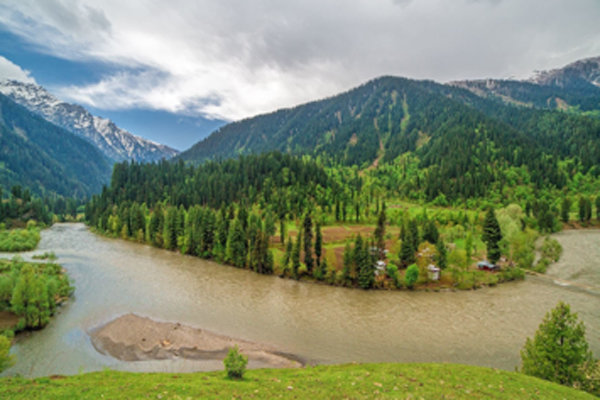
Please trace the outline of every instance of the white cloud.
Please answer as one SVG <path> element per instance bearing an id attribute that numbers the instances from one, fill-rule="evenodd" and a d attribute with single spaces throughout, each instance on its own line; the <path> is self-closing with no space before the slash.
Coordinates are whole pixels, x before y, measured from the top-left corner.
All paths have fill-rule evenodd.
<path id="1" fill-rule="evenodd" d="M 7 79 L 30 83 L 35 83 L 34 79 L 31 75 L 29 71 L 23 69 L 9 60 L 2 56 L 0 56 L 0 80 L 7 80 Z"/>
<path id="2" fill-rule="evenodd" d="M 600 16 L 600 3 L 596 0 L 582 0 L 566 3 L 561 0 L 458 0 L 451 2 L 440 0 L 311 0 L 295 1 L 265 0 L 193 1 L 123 0 L 84 1 L 72 0 L 6 0 L 0 7 L 0 24 L 53 55 L 76 60 L 97 61 L 123 67 L 121 71 L 86 86 L 60 88 L 60 96 L 102 108 L 146 107 L 219 118 L 236 119 L 334 94 L 380 75 L 398 75 L 444 81 L 468 78 L 527 76 L 534 70 L 558 67 L 576 59 L 600 54 L 600 32 L 597 27 Z"/>

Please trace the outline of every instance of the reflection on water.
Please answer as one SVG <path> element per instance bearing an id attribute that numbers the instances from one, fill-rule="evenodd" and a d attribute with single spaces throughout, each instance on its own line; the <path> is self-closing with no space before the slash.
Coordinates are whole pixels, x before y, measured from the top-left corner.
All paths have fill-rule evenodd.
<path id="1" fill-rule="evenodd" d="M 75 298 L 64 307 L 45 329 L 22 337 L 13 348 L 17 358 L 17 364 L 5 373 L 32 376 L 75 373 L 109 368 L 138 371 L 184 371 L 222 369 L 222 362 L 182 360 L 142 362 L 122 362 L 97 353 L 91 344 L 87 331 L 119 315 L 131 312 L 165 321 L 176 321 L 230 336 L 271 345 L 284 352 L 295 354 L 310 361 L 323 363 L 360 362 L 448 362 L 489 366 L 512 370 L 520 361 L 519 352 L 527 336 L 532 336 L 545 313 L 560 300 L 567 301 L 586 323 L 588 340 L 597 357 L 600 353 L 600 295 L 574 287 L 562 287 L 545 278 L 528 277 L 526 281 L 476 291 L 439 293 L 368 291 L 330 287 L 265 276 L 146 246 L 94 235 L 83 224 L 58 224 L 42 233 L 42 240 L 36 252 L 54 251 L 75 282 Z M 585 276 L 597 283 L 600 278 L 598 256 L 583 267 Z M 600 237 L 599 232 L 585 236 L 584 248 L 599 248 Z M 562 279 L 565 267 L 560 265 L 551 267 L 551 272 Z"/>

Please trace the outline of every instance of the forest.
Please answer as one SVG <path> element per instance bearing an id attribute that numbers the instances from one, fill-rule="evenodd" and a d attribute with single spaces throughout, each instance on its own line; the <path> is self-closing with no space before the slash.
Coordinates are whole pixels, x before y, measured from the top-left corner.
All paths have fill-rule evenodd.
<path id="1" fill-rule="evenodd" d="M 115 165 L 110 185 L 85 206 L 86 221 L 99 232 L 264 273 L 299 279 L 317 280 L 336 285 L 366 288 L 407 288 L 446 285 L 450 287 L 471 288 L 523 277 L 523 269 L 542 270 L 561 253 L 552 239 L 543 242 L 541 259 L 534 265 L 537 237 L 561 229 L 564 224 L 577 220 L 581 224 L 593 224 L 593 206 L 598 214 L 600 197 L 592 194 L 598 180 L 591 172 L 567 177 L 560 188 L 546 181 L 541 187 L 531 180 L 528 168 L 505 168 L 494 172 L 505 180 L 479 197 L 450 192 L 448 198 L 438 189 L 436 197 L 427 194 L 432 188 L 427 180 L 430 170 L 421 167 L 417 156 L 407 154 L 378 168 L 361 170 L 343 165 L 334 166 L 317 158 L 273 152 L 193 165 L 181 161 L 146 164 L 127 162 Z M 486 258 L 503 266 L 499 273 L 487 273 L 476 268 L 474 262 Z M 427 269 L 432 264 L 442 270 L 438 283 L 434 283 Z M 591 193 L 585 193 L 586 183 Z"/>

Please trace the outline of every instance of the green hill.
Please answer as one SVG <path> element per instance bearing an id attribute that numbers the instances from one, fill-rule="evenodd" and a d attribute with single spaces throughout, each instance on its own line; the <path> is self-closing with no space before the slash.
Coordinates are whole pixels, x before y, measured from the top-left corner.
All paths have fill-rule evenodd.
<path id="1" fill-rule="evenodd" d="M 393 162 L 401 155 L 410 154 L 416 157 L 419 169 L 428 171 L 426 181 L 417 183 L 426 190 L 428 199 L 433 199 L 440 193 L 450 196 L 466 198 L 484 196 L 491 183 L 505 180 L 500 174 L 510 168 L 520 168 L 526 172 L 527 180 L 540 188 L 562 188 L 575 173 L 600 175 L 600 119 L 564 112 L 515 106 L 476 95 L 469 90 L 428 81 L 418 81 L 393 77 L 382 77 L 334 97 L 232 123 L 223 127 L 179 156 L 184 161 L 200 163 L 210 159 L 231 158 L 241 154 L 262 153 L 274 150 L 296 155 L 309 155 L 320 158 L 330 164 L 355 165 L 362 169 Z"/>
<path id="2" fill-rule="evenodd" d="M 595 399 L 592 395 L 570 388 L 517 373 L 479 367 L 444 364 L 364 364 L 309 367 L 300 369 L 265 369 L 248 371 L 242 381 L 226 380 L 224 372 L 183 374 L 137 373 L 106 371 L 65 377 L 55 376 L 30 380 L 22 378 L 4 378 L 0 380 L 0 397 L 8 399 L 126 399 L 140 398 L 171 399 L 201 398 L 205 399 L 246 398 L 269 399 L 277 398 L 318 399 L 407 398 L 422 399 L 532 399 L 559 400 Z"/>
<path id="3" fill-rule="evenodd" d="M 14 184 L 29 188 L 36 195 L 56 194 L 73 197 L 86 197 L 101 190 L 103 184 L 107 183 L 110 177 L 110 166 L 105 158 L 95 147 L 84 140 L 48 122 L 14 102 L 4 95 L 0 95 L 0 185 L 8 191 Z"/>

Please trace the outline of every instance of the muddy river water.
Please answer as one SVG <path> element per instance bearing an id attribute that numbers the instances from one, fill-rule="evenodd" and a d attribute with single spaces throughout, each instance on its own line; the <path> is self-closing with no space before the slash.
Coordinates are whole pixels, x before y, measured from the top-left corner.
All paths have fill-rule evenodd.
<path id="1" fill-rule="evenodd" d="M 519 352 L 528 336 L 532 336 L 546 312 L 560 300 L 568 302 L 586 324 L 588 340 L 595 355 L 600 357 L 600 231 L 563 232 L 555 236 L 566 247 L 562 260 L 551 267 L 545 277 L 528 276 L 524 281 L 474 291 L 446 292 L 366 291 L 299 282 L 254 273 L 142 245 L 94 235 L 83 224 L 57 224 L 43 232 L 39 248 L 23 257 L 53 250 L 74 281 L 76 294 L 44 330 L 21 336 L 13 348 L 17 363 L 4 374 L 30 376 L 85 372 L 107 368 L 136 371 L 184 371 L 222 369 L 222 362 L 177 359 L 173 360 L 123 362 L 98 353 L 91 344 L 88 331 L 122 314 L 133 313 L 158 320 L 178 322 L 232 337 L 265 344 L 313 363 L 378 362 L 449 362 L 487 366 L 513 370 L 520 362 Z"/>

